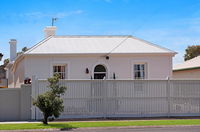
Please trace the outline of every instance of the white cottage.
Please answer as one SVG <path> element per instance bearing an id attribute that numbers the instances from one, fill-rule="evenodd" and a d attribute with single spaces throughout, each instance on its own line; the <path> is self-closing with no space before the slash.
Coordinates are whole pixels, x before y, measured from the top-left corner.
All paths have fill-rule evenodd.
<path id="1" fill-rule="evenodd" d="M 55 73 L 59 73 L 62 79 L 165 79 L 172 76 L 172 57 L 176 54 L 175 52 L 143 40 L 136 38 L 132 36 L 59 36 L 55 35 L 56 27 L 46 27 L 44 31 L 45 33 L 45 39 L 41 41 L 20 56 L 16 57 L 16 40 L 11 39 L 10 44 L 10 59 L 11 61 L 7 67 L 7 75 L 9 87 L 19 87 L 23 83 L 25 78 L 27 77 L 31 78 L 34 74 L 38 79 L 45 79 L 51 77 Z"/>

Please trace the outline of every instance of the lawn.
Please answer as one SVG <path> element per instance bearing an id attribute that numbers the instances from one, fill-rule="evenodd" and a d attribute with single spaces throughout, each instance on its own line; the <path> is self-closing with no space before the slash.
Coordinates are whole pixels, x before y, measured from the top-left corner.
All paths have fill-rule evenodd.
<path id="1" fill-rule="evenodd" d="M 176 120 L 146 120 L 128 121 L 101 121 L 83 122 L 52 122 L 48 124 L 50 125 L 44 125 L 41 123 L 32 123 L 14 124 L 0 124 L 0 130 L 7 130 L 32 129 L 48 129 L 57 128 L 61 129 L 72 128 L 93 127 L 106 127 L 125 126 L 147 126 L 166 125 L 200 125 L 200 119 L 178 119 Z"/>

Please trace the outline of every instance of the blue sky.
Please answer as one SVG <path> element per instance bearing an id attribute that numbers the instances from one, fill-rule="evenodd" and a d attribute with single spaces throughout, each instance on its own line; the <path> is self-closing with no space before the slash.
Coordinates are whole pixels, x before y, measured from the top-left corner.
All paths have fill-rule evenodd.
<path id="1" fill-rule="evenodd" d="M 18 40 L 18 51 L 25 46 L 30 47 L 40 41 L 44 37 L 43 30 L 45 26 L 51 25 L 51 18 L 55 17 L 59 18 L 55 25 L 58 27 L 57 35 L 132 35 L 178 52 L 178 53 L 174 59 L 174 64 L 182 62 L 185 49 L 188 45 L 195 45 L 200 44 L 200 0 L 0 0 L 0 52 L 4 53 L 4 58 L 9 58 L 9 47 L 8 43 L 9 39 L 14 38 Z"/>

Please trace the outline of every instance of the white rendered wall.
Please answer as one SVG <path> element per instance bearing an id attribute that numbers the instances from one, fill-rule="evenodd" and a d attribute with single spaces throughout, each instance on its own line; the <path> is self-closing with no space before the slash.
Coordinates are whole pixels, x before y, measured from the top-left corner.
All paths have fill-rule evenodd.
<path id="1" fill-rule="evenodd" d="M 25 59 L 21 60 L 18 64 L 16 68 L 16 70 L 14 74 L 14 78 L 15 82 L 14 81 L 15 87 L 20 87 L 20 85 L 24 83 L 25 75 L 24 77 L 25 73 L 25 68 L 24 64 L 25 60 L 23 60 Z"/>
<path id="2" fill-rule="evenodd" d="M 193 69 L 189 70 L 175 71 L 173 73 L 173 78 L 178 79 L 200 79 L 200 69 Z"/>
<path id="3" fill-rule="evenodd" d="M 170 56 L 137 56 L 120 56 L 122 57 L 116 56 L 111 56 L 109 60 L 106 60 L 105 57 L 88 57 L 84 56 L 80 57 L 58 56 L 28 56 L 26 57 L 25 68 L 25 77 L 32 77 L 34 74 L 37 78 L 41 79 L 45 79 L 51 76 L 52 76 L 52 68 L 54 64 L 66 64 L 68 68 L 68 79 L 90 79 L 93 74 L 94 67 L 98 64 L 102 64 L 106 66 L 108 71 L 108 79 L 112 79 L 113 77 L 113 73 L 115 73 L 116 77 L 116 79 L 133 79 L 133 64 L 136 63 L 146 63 L 147 65 L 147 75 L 146 79 L 165 79 L 172 76 L 172 57 Z M 89 70 L 89 74 L 85 74 L 85 70 L 87 67 Z"/>
<path id="4" fill-rule="evenodd" d="M 11 88 L 19 88 L 21 84 L 23 84 L 25 78 L 24 74 L 25 76 L 25 65 L 24 67 L 25 60 L 23 59 L 21 60 L 17 63 L 15 72 L 12 71 L 14 70 L 9 69 L 8 72 L 8 87 Z"/>

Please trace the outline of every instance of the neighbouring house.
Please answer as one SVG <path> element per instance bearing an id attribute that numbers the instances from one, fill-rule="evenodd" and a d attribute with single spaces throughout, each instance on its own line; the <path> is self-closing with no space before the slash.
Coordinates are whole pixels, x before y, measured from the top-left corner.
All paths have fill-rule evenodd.
<path id="1" fill-rule="evenodd" d="M 4 68 L 6 67 L 4 65 L 0 65 L 0 88 L 7 88 L 8 84 L 7 85 L 6 72 Z"/>
<path id="2" fill-rule="evenodd" d="M 4 68 L 6 67 L 4 65 L 0 65 L 0 79 L 2 79 L 6 78 L 5 74 L 6 72 Z M 4 54 L 0 53 L 0 62 L 2 59 L 3 55 Z"/>
<path id="3" fill-rule="evenodd" d="M 4 65 L 0 65 L 0 79 L 5 79 L 6 77 L 6 72 L 4 68 L 6 67 Z"/>
<path id="4" fill-rule="evenodd" d="M 7 71 L 7 75 L 9 87 L 19 87 L 19 85 L 23 83 L 25 78 L 31 78 L 33 75 L 40 79 L 47 79 L 55 73 L 59 73 L 62 80 L 63 79 L 165 79 L 172 76 L 172 57 L 177 53 L 170 50 L 151 43 L 144 40 L 139 39 L 132 36 L 89 36 L 59 36 L 55 35 L 56 27 L 46 27 L 44 31 L 45 33 L 45 38 L 20 56 L 16 57 L 16 46 L 17 42 L 14 38 L 10 40 L 10 63 L 6 66 Z"/>
<path id="5" fill-rule="evenodd" d="M 6 74 L 5 65 L 3 64 L 4 65 L 0 65 L 0 88 L 5 88 L 9 85 L 7 83 Z M 1 53 L 0 55 L 0 60 L 1 58 Z"/>
<path id="6" fill-rule="evenodd" d="M 200 79 L 200 56 L 198 56 L 194 58 L 186 61 L 180 64 L 175 65 L 173 69 L 173 78 L 186 79 Z"/>

